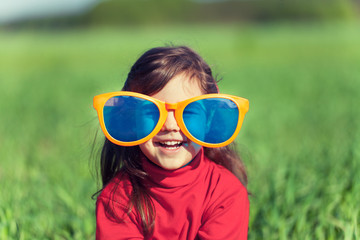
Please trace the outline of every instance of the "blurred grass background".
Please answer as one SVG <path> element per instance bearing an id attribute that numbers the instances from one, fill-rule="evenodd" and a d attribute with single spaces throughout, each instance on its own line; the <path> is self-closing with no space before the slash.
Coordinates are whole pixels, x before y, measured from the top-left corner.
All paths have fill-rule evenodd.
<path id="1" fill-rule="evenodd" d="M 250 110 L 245 119 L 242 131 L 237 139 L 239 149 L 248 170 L 251 207 L 249 233 L 249 239 L 360 239 L 360 132 L 359 128 L 360 76 L 360 29 L 355 6 L 349 1 L 331 1 L 338 4 L 330 14 L 291 13 L 291 5 L 281 5 L 283 10 L 275 11 L 278 1 L 261 8 L 258 1 L 246 8 L 249 15 L 235 14 L 245 12 L 233 0 L 227 9 L 231 9 L 228 18 L 221 19 L 221 15 L 211 4 L 220 10 L 218 1 L 207 4 L 196 2 L 199 9 L 192 7 L 206 20 L 173 18 L 177 21 L 165 23 L 163 19 L 172 19 L 169 13 L 146 19 L 143 12 L 131 10 L 127 22 L 118 18 L 115 10 L 132 9 L 125 0 L 105 2 L 84 15 L 68 18 L 31 20 L 4 25 L 0 30 L 0 239 L 94 239 L 95 228 L 94 201 L 90 196 L 100 188 L 96 177 L 97 153 L 103 139 L 92 104 L 92 97 L 97 94 L 121 89 L 130 67 L 143 52 L 152 47 L 169 44 L 190 46 L 199 52 L 222 80 L 219 85 L 222 92 L 241 96 L 250 99 Z M 177 5 L 162 3 L 170 9 L 184 9 L 189 6 L 176 1 Z M 93 142 L 97 131 L 98 135 L 95 145 L 95 154 L 91 156 Z M 218 17 L 210 16 L 211 11 L 217 12 Z M 316 12 L 315 4 L 310 10 Z"/>

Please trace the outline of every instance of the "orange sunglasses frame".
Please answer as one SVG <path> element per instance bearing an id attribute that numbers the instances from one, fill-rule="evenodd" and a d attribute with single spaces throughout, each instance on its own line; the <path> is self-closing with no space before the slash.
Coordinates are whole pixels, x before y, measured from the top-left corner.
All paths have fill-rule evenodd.
<path id="1" fill-rule="evenodd" d="M 202 146 L 211 148 L 218 147 L 222 147 L 227 145 L 235 139 L 241 128 L 244 117 L 249 108 L 249 102 L 247 99 L 227 94 L 206 94 L 195 97 L 176 103 L 167 103 L 146 95 L 134 92 L 126 91 L 118 91 L 98 95 L 93 98 L 93 106 L 97 112 L 101 128 L 107 139 L 115 144 L 123 146 L 133 146 L 138 145 L 147 141 L 154 137 L 159 132 L 166 121 L 169 110 L 174 111 L 174 115 L 178 125 L 187 138 L 196 143 Z M 128 142 L 119 141 L 111 136 L 108 132 L 105 126 L 103 113 L 103 109 L 107 101 L 111 98 L 117 96 L 131 96 L 147 100 L 153 103 L 158 107 L 160 115 L 158 122 L 153 131 L 147 136 L 136 141 Z M 232 100 L 237 106 L 239 110 L 238 124 L 232 136 L 225 142 L 213 144 L 204 142 L 197 139 L 188 131 L 182 117 L 182 113 L 187 105 L 192 102 L 203 99 L 208 99 L 210 98 L 222 98 Z"/>

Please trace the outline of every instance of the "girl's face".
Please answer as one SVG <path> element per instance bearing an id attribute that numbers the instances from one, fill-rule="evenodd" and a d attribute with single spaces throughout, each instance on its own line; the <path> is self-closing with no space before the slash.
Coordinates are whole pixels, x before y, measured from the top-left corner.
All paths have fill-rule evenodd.
<path id="1" fill-rule="evenodd" d="M 162 128 L 156 136 L 144 143 L 140 144 L 140 148 L 141 150 L 149 160 L 161 167 L 168 170 L 172 170 L 180 168 L 190 162 L 197 154 L 201 148 L 198 144 L 191 142 L 181 131 L 175 119 L 173 110 L 169 110 L 167 119 Z M 179 74 L 169 81 L 162 90 L 151 96 L 167 103 L 175 103 L 204 94 L 201 89 L 197 81 L 191 79 L 185 74 Z"/>

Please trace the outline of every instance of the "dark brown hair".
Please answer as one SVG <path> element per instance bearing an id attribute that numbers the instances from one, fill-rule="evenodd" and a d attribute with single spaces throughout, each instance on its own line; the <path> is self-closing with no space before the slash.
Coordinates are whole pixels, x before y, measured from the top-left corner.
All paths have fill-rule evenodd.
<path id="1" fill-rule="evenodd" d="M 148 95 L 152 95 L 160 91 L 172 78 L 181 73 L 185 73 L 190 79 L 198 81 L 204 93 L 218 93 L 217 83 L 208 64 L 195 52 L 190 48 L 183 46 L 178 47 L 163 47 L 153 48 L 144 53 L 135 63 L 132 67 L 123 88 L 124 91 L 132 91 Z M 110 182 L 113 177 L 119 173 L 127 176 L 131 182 L 133 191 L 130 197 L 129 211 L 134 207 L 141 218 L 144 236 L 147 237 L 152 235 L 155 217 L 155 210 L 147 188 L 144 186 L 143 181 L 147 176 L 142 167 L 140 159 L 141 150 L 138 146 L 130 147 L 117 146 L 106 139 L 101 154 L 101 172 L 103 188 Z M 247 178 L 244 166 L 239 156 L 235 150 L 233 143 L 227 146 L 219 148 L 204 148 L 205 155 L 211 160 L 229 169 L 242 183 L 246 188 L 247 182 Z"/>

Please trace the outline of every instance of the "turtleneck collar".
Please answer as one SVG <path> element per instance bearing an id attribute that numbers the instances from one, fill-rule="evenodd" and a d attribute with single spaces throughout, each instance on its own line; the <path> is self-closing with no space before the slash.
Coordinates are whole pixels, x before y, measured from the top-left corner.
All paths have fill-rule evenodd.
<path id="1" fill-rule="evenodd" d="M 170 188 L 182 187 L 192 183 L 198 178 L 204 163 L 204 152 L 202 147 L 199 152 L 191 162 L 183 167 L 178 169 L 172 170 L 168 170 L 164 169 L 153 163 L 149 160 L 142 154 L 142 162 L 143 168 L 148 175 L 149 184 L 155 186 L 153 187 Z"/>

